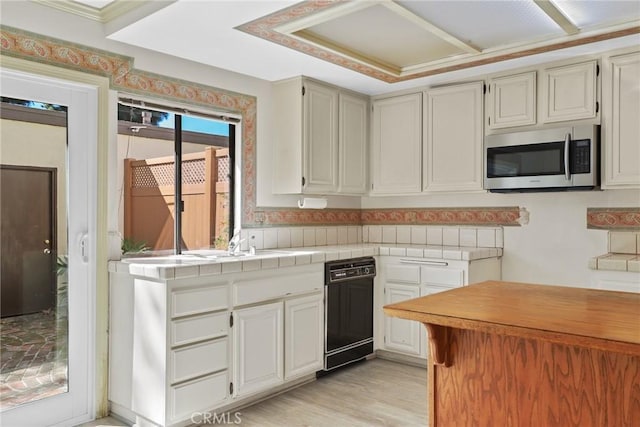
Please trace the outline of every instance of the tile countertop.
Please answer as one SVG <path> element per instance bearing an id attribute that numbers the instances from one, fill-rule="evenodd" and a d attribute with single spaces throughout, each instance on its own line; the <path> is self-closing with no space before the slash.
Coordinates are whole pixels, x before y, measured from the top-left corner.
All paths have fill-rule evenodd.
<path id="1" fill-rule="evenodd" d="M 188 254 L 152 257 L 128 258 L 109 262 L 109 272 L 127 273 L 133 275 L 165 280 L 220 274 L 235 273 L 277 268 L 368 256 L 403 256 L 420 258 L 468 261 L 502 256 L 503 248 L 462 247 L 396 244 L 364 243 L 333 246 L 303 247 L 295 248 L 258 250 L 256 255 L 212 259 L 200 256 L 207 251 L 194 251 Z"/>
<path id="2" fill-rule="evenodd" d="M 593 270 L 624 271 L 640 272 L 640 255 L 634 254 L 610 253 L 591 258 L 589 261 L 589 268 Z"/>

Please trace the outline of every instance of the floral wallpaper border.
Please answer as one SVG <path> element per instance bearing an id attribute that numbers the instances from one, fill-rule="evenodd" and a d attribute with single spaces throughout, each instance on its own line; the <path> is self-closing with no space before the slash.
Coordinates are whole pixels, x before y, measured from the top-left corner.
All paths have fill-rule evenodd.
<path id="1" fill-rule="evenodd" d="M 298 210 L 294 209 L 289 211 L 266 208 L 257 212 L 255 217 L 261 221 L 253 226 L 259 227 L 301 225 L 326 225 L 330 224 L 353 225 L 461 225 L 488 226 L 519 226 L 520 207 L 447 207 L 445 208 L 423 208 L 355 209 Z"/>
<path id="2" fill-rule="evenodd" d="M 587 228 L 592 229 L 619 230 L 640 230 L 640 207 L 623 207 L 621 208 L 587 208 Z"/>
<path id="3" fill-rule="evenodd" d="M 256 114 L 257 99 L 252 96 L 135 69 L 133 58 L 94 48 L 5 26 L 0 26 L 0 52 L 4 55 L 103 76 L 108 77 L 112 89 L 134 94 L 150 95 L 163 99 L 213 108 L 242 116 L 243 154 L 242 180 L 244 184 L 242 195 L 242 227 L 258 227 L 276 225 L 315 225 L 338 224 L 349 225 L 372 224 L 453 224 L 486 225 L 517 225 L 518 208 L 464 208 L 410 209 L 328 209 L 315 211 L 292 208 L 272 208 L 256 209 L 256 147 L 257 143 Z M 317 4 L 333 5 L 332 2 L 321 1 Z"/>
<path id="4" fill-rule="evenodd" d="M 442 225 L 489 225 L 520 226 L 518 220 L 520 216 L 520 207 L 447 207 L 445 208 L 422 208 L 414 209 L 410 208 L 396 209 L 365 209 L 361 211 L 362 225 L 393 224 Z"/>

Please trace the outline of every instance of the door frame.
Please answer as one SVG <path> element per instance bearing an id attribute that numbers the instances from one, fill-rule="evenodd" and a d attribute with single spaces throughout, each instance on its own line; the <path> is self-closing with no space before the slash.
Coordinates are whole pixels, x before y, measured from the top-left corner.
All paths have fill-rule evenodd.
<path id="1" fill-rule="evenodd" d="M 49 226 L 51 233 L 51 239 L 50 250 L 54 257 L 53 266 L 57 265 L 58 234 L 57 225 L 57 192 L 58 176 L 57 169 L 51 167 L 31 166 L 4 164 L 0 164 L 0 170 L 3 169 L 29 171 L 48 172 L 49 174 L 51 187 L 50 196 L 50 204 L 51 208 Z M 56 287 L 56 295 L 55 300 L 57 304 L 57 275 L 55 267 L 51 271 L 51 278 L 50 278 L 52 285 Z"/>
<path id="2" fill-rule="evenodd" d="M 0 75 L 2 82 L 2 95 L 15 98 L 28 99 L 69 106 L 67 127 L 68 161 L 67 191 L 69 195 L 81 195 L 68 200 L 69 312 L 69 357 L 68 392 L 30 403 L 2 412 L 1 417 L 4 425 L 73 425 L 94 419 L 96 412 L 96 286 L 97 282 L 98 178 L 98 93 L 99 89 L 96 85 L 73 82 L 62 76 L 50 77 L 2 68 Z"/>

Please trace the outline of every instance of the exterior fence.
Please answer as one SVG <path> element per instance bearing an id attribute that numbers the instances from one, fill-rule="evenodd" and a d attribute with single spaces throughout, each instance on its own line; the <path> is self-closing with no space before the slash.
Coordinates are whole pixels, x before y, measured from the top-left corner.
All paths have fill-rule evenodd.
<path id="1" fill-rule="evenodd" d="M 182 155 L 182 197 L 184 208 L 182 215 L 182 239 L 183 249 L 199 249 L 215 247 L 221 248 L 226 247 L 228 240 L 229 163 L 228 148 L 218 149 L 207 147 L 201 152 Z M 141 160 L 131 159 L 124 159 L 124 238 L 144 243 L 152 250 L 172 249 L 174 245 L 174 222 L 175 216 L 174 193 L 175 172 L 173 156 Z"/>

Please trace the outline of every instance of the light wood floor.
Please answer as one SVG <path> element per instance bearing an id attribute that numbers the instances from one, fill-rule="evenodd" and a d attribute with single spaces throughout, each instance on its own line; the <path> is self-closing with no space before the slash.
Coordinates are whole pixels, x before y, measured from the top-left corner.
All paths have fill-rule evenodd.
<path id="1" fill-rule="evenodd" d="M 380 359 L 374 359 L 341 369 L 310 383 L 238 411 L 241 421 L 240 426 L 247 427 L 366 427 L 391 426 L 406 427 L 427 425 L 426 369 Z M 109 423 L 107 418 L 89 425 L 105 426 L 122 424 Z M 232 421 L 236 418 L 233 411 L 228 415 Z"/>
<path id="2" fill-rule="evenodd" d="M 380 359 L 374 359 L 344 368 L 296 389 L 241 410 L 242 426 L 277 427 L 281 426 L 346 427 L 403 426 L 427 426 L 427 415 L 426 370 Z"/>

